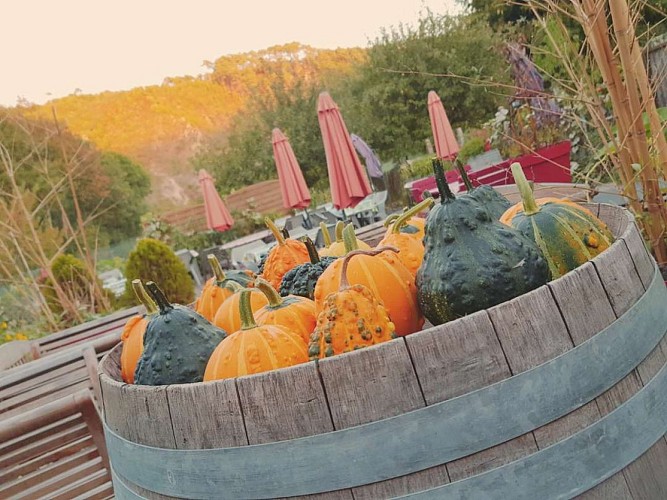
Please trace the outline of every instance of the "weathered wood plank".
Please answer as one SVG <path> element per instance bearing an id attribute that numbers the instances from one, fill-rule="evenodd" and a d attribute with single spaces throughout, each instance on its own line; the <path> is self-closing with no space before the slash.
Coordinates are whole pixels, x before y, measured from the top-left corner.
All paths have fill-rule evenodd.
<path id="1" fill-rule="evenodd" d="M 649 253 L 639 230 L 631 213 L 628 211 L 627 216 L 632 218 L 627 229 L 622 238 L 624 240 L 643 285 L 646 289 L 653 278 L 655 271 L 655 262 Z"/>
<path id="2" fill-rule="evenodd" d="M 622 240 L 618 240 L 607 250 L 591 260 L 596 269 L 610 301 L 615 314 L 619 317 L 630 308 L 644 292 L 644 288 L 635 269 L 634 265 L 627 248 Z"/>
<path id="3" fill-rule="evenodd" d="M 132 385 L 121 382 L 119 365 L 120 351 L 120 344 L 107 356 L 103 360 L 99 367 L 105 421 L 111 430 L 128 440 L 146 445 L 174 449 L 176 445 L 167 403 L 166 386 L 155 386 Z"/>
<path id="4" fill-rule="evenodd" d="M 510 366 L 515 374 L 529 369 L 547 361 L 572 348 L 574 345 L 566 324 L 566 318 L 572 323 L 574 332 L 580 337 L 589 332 L 596 333 L 599 325 L 607 326 L 615 319 L 600 283 L 593 281 L 591 290 L 580 290 L 595 273 L 592 266 L 586 265 L 583 269 L 570 273 L 563 278 L 523 296 L 491 309 L 489 313 Z M 595 402 L 590 402 L 577 410 L 553 422 L 535 430 L 533 434 L 538 448 L 543 449 L 569 436 L 599 420 L 600 413 Z M 627 496 L 628 490 L 623 477 L 618 476 L 588 492 L 585 498 L 605 498 Z M 571 301 L 580 301 L 591 300 L 587 313 L 579 304 L 570 309 Z M 577 325 L 586 319 L 587 315 L 593 318 L 590 325 Z M 602 309 L 598 315 L 596 310 L 598 306 Z M 555 297 L 561 298 L 559 304 Z"/>
<path id="5" fill-rule="evenodd" d="M 492 384 L 508 377 L 511 373 L 490 319 L 486 311 L 481 311 L 464 318 L 405 337 L 425 399 L 429 405 L 461 395 Z M 452 482 L 503 464 L 537 450 L 533 436 L 529 434 L 464 458 L 448 463 L 446 467 Z M 444 475 L 441 470 L 433 473 Z"/>
<path id="6" fill-rule="evenodd" d="M 425 399 L 428 405 L 455 397 L 506 378 L 511 375 L 497 337 L 487 313 L 482 311 L 456 321 L 448 323 L 405 337 Z"/>
<path id="7" fill-rule="evenodd" d="M 319 361 L 318 366 L 325 389 L 335 429 L 341 429 L 394 416 L 425 406 L 425 402 L 408 352 L 403 339 L 397 340 L 357 351 L 342 357 L 335 357 Z M 445 466 L 432 468 L 418 473 L 372 484 L 352 489 L 355 499 L 388 498 L 426 489 L 446 483 L 448 479 Z"/>
<path id="8" fill-rule="evenodd" d="M 333 424 L 328 410 L 323 388 L 314 361 L 276 372 L 274 371 L 251 376 L 240 377 L 236 380 L 249 444 L 257 444 L 278 441 L 328 432 L 333 430 Z"/>
<path id="9" fill-rule="evenodd" d="M 562 317 L 548 287 L 544 286 L 528 293 L 487 310 L 498 337 L 512 374 L 520 373 L 557 356 L 569 350 L 573 345 Z"/>
<path id="10" fill-rule="evenodd" d="M 167 397 L 177 448 L 182 449 L 200 449 L 242 446 L 248 444 L 235 382 L 232 378 L 208 383 L 173 385 L 167 387 Z"/>
<path id="11" fill-rule="evenodd" d="M 318 365 L 329 404 L 335 429 L 341 429 L 394 416 L 425 406 L 424 401 L 411 360 L 403 339 L 396 340 L 356 351 L 343 356 L 337 356 L 319 361 Z"/>
<path id="12" fill-rule="evenodd" d="M 598 217 L 607 225 L 615 238 L 620 237 L 626 229 L 628 222 L 625 212 L 622 208 L 614 205 L 604 204 L 600 204 L 599 207 Z"/>

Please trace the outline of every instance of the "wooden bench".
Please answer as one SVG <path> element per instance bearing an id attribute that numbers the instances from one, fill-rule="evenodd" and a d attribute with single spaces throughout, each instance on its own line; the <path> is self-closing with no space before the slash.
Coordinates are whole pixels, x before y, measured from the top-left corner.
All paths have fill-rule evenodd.
<path id="1" fill-rule="evenodd" d="M 0 498 L 26 499 L 47 498 L 55 500 L 76 498 L 97 499 L 113 498 L 113 488 L 111 482 L 108 456 L 101 421 L 90 394 L 88 390 L 82 390 L 7 419 L 0 420 Z"/>
<path id="2" fill-rule="evenodd" d="M 97 376 L 90 378 L 90 373 L 95 371 L 94 363 L 103 356 L 119 342 L 119 332 L 113 332 L 90 342 L 75 346 L 69 349 L 4 371 L 0 376 L 0 420 L 13 417 L 81 390 L 95 390 L 93 383 L 97 381 Z"/>

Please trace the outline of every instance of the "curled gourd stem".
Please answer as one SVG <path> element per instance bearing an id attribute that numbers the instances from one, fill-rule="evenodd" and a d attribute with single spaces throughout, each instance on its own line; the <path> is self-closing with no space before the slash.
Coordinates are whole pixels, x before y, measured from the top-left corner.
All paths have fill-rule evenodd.
<path id="1" fill-rule="evenodd" d="M 348 253 L 359 249 L 358 243 L 354 229 L 354 225 L 350 223 L 345 228 L 342 232 L 343 240 L 345 248 L 345 252 Z"/>
<path id="2" fill-rule="evenodd" d="M 336 242 L 340 242 L 343 241 L 343 231 L 345 226 L 344 222 L 340 221 L 339 220 L 336 224 L 335 229 L 335 236 Z"/>
<path id="3" fill-rule="evenodd" d="M 393 215 L 389 215 L 385 220 L 383 224 L 387 228 L 397 220 L 400 216 L 399 214 L 391 214 Z"/>
<path id="4" fill-rule="evenodd" d="M 216 281 L 219 283 L 223 282 L 226 278 L 225 274 L 217 258 L 214 254 L 208 254 L 207 257 L 209 263 L 212 269 L 215 276 Z"/>
<path id="5" fill-rule="evenodd" d="M 392 229 L 392 233 L 396 234 L 400 233 L 400 229 L 405 225 L 406 225 L 410 218 L 416 215 L 423 210 L 430 207 L 434 204 L 434 200 L 431 198 L 427 198 L 402 214 L 398 216 L 394 224 Z"/>
<path id="6" fill-rule="evenodd" d="M 145 308 L 148 315 L 154 314 L 158 312 L 157 306 L 151 297 L 147 293 L 139 279 L 133 279 L 132 282 L 132 287 L 136 296 L 140 302 Z"/>
<path id="7" fill-rule="evenodd" d="M 257 327 L 253 314 L 251 304 L 251 294 L 253 290 L 249 288 L 241 288 L 240 292 L 239 309 L 241 324 L 241 330 L 246 330 L 251 329 Z"/>
<path id="8" fill-rule="evenodd" d="M 331 244 L 331 239 L 329 231 L 325 223 L 324 222 L 320 222 L 319 226 L 324 240 L 324 246 L 328 248 Z"/>
<path id="9" fill-rule="evenodd" d="M 451 191 L 445 177 L 444 167 L 441 160 L 435 157 L 432 162 L 437 187 L 440 194 L 440 200 L 442 204 L 447 203 L 451 201 L 457 199 Z"/>
<path id="10" fill-rule="evenodd" d="M 319 255 L 315 246 L 311 238 L 306 236 L 303 241 L 307 248 L 311 264 L 316 264 L 320 262 Z"/>
<path id="11" fill-rule="evenodd" d="M 454 163 L 465 185 L 468 192 L 471 192 L 474 188 L 471 181 L 466 172 L 463 163 L 457 158 Z"/>
<path id="12" fill-rule="evenodd" d="M 344 256 L 342 265 L 341 270 L 341 277 L 339 287 L 339 291 L 342 291 L 350 286 L 347 275 L 347 271 L 348 265 L 352 257 L 358 255 L 363 255 L 374 256 L 386 251 L 400 252 L 398 248 L 391 246 L 385 246 L 372 250 L 355 250 L 348 253 Z"/>
<path id="13" fill-rule="evenodd" d="M 523 211 L 525 215 L 532 215 L 539 212 L 540 210 L 535 200 L 533 193 L 520 164 L 516 161 L 510 167 L 521 196 L 523 204 Z"/>
<path id="14" fill-rule="evenodd" d="M 255 281 L 255 287 L 265 295 L 268 300 L 270 307 L 277 307 L 283 305 L 283 299 L 273 287 L 269 282 L 261 278 L 257 278 Z"/>
<path id="15" fill-rule="evenodd" d="M 267 217 L 265 217 L 264 221 L 266 225 L 273 235 L 279 245 L 285 245 L 285 238 L 281 231 L 277 227 L 271 219 Z"/>
<path id="16" fill-rule="evenodd" d="M 173 307 L 168 300 L 160 288 L 154 283 L 154 282 L 150 281 L 145 284 L 148 293 L 157 305 L 159 308 L 160 313 L 165 313 L 173 309 Z"/>

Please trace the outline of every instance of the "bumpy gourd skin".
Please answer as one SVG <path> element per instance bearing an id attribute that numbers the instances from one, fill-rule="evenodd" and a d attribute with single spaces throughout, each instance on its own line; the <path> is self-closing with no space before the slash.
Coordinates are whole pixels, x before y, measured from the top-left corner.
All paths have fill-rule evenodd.
<path id="1" fill-rule="evenodd" d="M 318 316 L 317 325 L 312 335 L 308 353 L 311 360 L 341 354 L 396 338 L 395 328 L 388 315 L 387 311 L 366 286 L 362 285 L 353 285 L 348 288 L 331 294 L 326 298 L 323 310 Z"/>
<path id="2" fill-rule="evenodd" d="M 443 203 L 433 208 L 427 217 L 424 260 L 417 274 L 418 302 L 422 311 L 432 324 L 437 325 L 504 302 L 547 283 L 549 276 L 548 266 L 536 245 L 520 233 L 497 222 L 491 221 L 489 212 L 470 196 L 464 195 L 457 198 L 444 199 Z"/>
<path id="3" fill-rule="evenodd" d="M 493 220 L 498 220 L 511 205 L 507 199 L 492 187 L 487 185 L 482 185 L 471 190 L 468 194 L 472 199 L 476 201 L 486 209 Z"/>
<path id="4" fill-rule="evenodd" d="M 286 273 L 283 277 L 279 291 L 281 296 L 296 295 L 309 298 L 314 301 L 314 290 L 318 279 L 331 263 L 335 261 L 336 257 L 321 257 L 319 263 L 305 263 L 297 266 Z"/>
<path id="5" fill-rule="evenodd" d="M 210 356 L 216 347 L 227 335 L 225 331 L 214 326 L 203 317 L 189 308 L 176 304 L 169 304 L 160 292 L 161 297 L 154 295 L 154 284 L 148 282 L 146 286 L 160 308 L 160 312 L 151 317 L 144 335 L 144 350 L 137 364 L 134 379 L 135 383 L 151 386 L 185 383 L 201 382 Z"/>

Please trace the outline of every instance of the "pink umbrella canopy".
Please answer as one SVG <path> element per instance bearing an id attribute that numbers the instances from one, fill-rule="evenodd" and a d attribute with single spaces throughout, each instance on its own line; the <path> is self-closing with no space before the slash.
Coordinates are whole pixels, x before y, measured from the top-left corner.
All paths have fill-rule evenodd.
<path id="1" fill-rule="evenodd" d="M 327 92 L 322 92 L 318 99 L 318 118 L 324 145 L 330 182 L 333 205 L 338 209 L 343 209 L 353 207 L 370 194 L 372 190 L 364 169 L 358 157 L 343 119 L 336 104 Z"/>
<path id="2" fill-rule="evenodd" d="M 428 108 L 431 125 L 437 156 L 443 159 L 450 159 L 458 153 L 459 147 L 454 134 L 443 105 L 438 95 L 435 91 L 430 91 L 428 95 Z"/>
<path id="3" fill-rule="evenodd" d="M 311 197 L 302 172 L 289 142 L 285 136 L 278 128 L 274 128 L 272 132 L 272 142 L 274 159 L 278 174 L 283 201 L 285 208 L 303 209 L 309 206 L 311 201 Z"/>
<path id="4" fill-rule="evenodd" d="M 228 230 L 233 226 L 234 222 L 233 218 L 220 197 L 215 187 L 213 179 L 204 169 L 199 171 L 199 181 L 202 191 L 204 202 L 207 225 L 208 229 L 222 232 Z"/>

